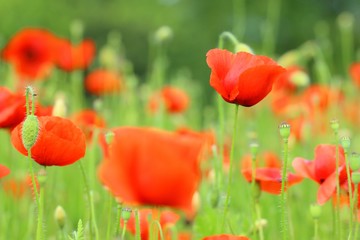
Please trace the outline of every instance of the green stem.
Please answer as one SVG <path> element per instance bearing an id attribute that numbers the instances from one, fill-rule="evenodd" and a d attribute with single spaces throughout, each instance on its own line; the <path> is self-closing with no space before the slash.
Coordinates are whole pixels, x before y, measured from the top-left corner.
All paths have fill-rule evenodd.
<path id="1" fill-rule="evenodd" d="M 335 131 L 335 137 L 336 145 L 335 143 L 336 151 L 336 172 L 335 170 L 336 176 L 336 197 L 335 216 L 335 223 L 338 236 L 338 239 L 342 239 L 342 233 L 340 225 L 340 191 L 339 172 L 339 152 L 338 137 L 338 133 L 339 132 Z"/>
<path id="2" fill-rule="evenodd" d="M 281 0 L 269 0 L 268 2 L 268 6 L 267 19 L 264 26 L 263 31 L 264 36 L 263 37 L 263 52 L 268 55 L 272 55 L 275 51 L 276 38 L 277 36 L 279 22 L 281 9 Z"/>
<path id="3" fill-rule="evenodd" d="M 122 229 L 121 240 L 124 240 L 125 239 L 125 235 L 126 231 L 127 221 L 124 221 L 124 224 Z"/>
<path id="4" fill-rule="evenodd" d="M 138 209 L 136 209 L 135 212 L 135 230 L 136 228 L 135 240 L 141 240 L 141 233 L 140 222 L 140 218 Z"/>
<path id="5" fill-rule="evenodd" d="M 225 39 L 227 39 L 235 46 L 240 43 L 238 41 L 236 38 L 232 33 L 225 31 L 226 32 L 222 32 L 219 37 L 218 47 L 221 49 L 225 48 L 224 47 L 224 43 Z"/>
<path id="6" fill-rule="evenodd" d="M 92 219 L 93 218 L 92 213 L 92 208 L 91 203 L 92 205 L 92 199 L 88 183 L 86 175 L 84 168 L 84 167 L 81 160 L 80 159 L 79 164 L 83 178 L 85 190 L 87 196 L 89 212 L 89 239 L 92 240 L 93 238 L 92 234 L 93 230 L 93 226 Z"/>
<path id="7" fill-rule="evenodd" d="M 37 188 L 37 185 L 35 179 L 35 175 L 33 167 L 33 161 L 31 155 L 31 150 L 32 149 L 28 150 L 28 156 L 29 166 L 31 177 L 31 179 L 33 187 L 33 191 L 35 196 L 35 200 L 38 207 L 39 207 L 40 203 L 39 200 L 39 196 Z"/>
<path id="8" fill-rule="evenodd" d="M 164 235 L 160 224 L 159 221 L 155 220 L 152 220 L 150 225 L 150 229 L 154 229 L 153 228 L 154 223 L 155 225 L 158 229 L 160 237 L 160 240 L 164 240 Z M 154 240 L 155 239 L 157 239 L 157 238 L 156 234 Z M 154 231 L 155 235 L 156 233 L 156 231 Z"/>
<path id="9" fill-rule="evenodd" d="M 256 201 L 255 206 L 256 211 L 257 221 L 261 221 L 261 211 L 259 201 Z M 264 240 L 264 235 L 263 228 L 260 222 L 259 226 L 259 230 L 258 228 L 259 234 L 259 238 L 260 240 Z"/>
<path id="10" fill-rule="evenodd" d="M 230 154 L 230 164 L 228 176 L 228 180 L 227 187 L 225 203 L 224 207 L 224 211 L 222 220 L 221 231 L 222 233 L 224 230 L 227 212 L 228 210 L 230 198 L 230 192 L 233 174 L 234 156 L 235 142 L 237 138 L 237 120 L 239 105 L 235 105 L 235 110 L 234 123 L 233 132 L 231 149 Z"/>
<path id="11" fill-rule="evenodd" d="M 353 203 L 353 208 L 355 212 L 355 223 L 354 221 L 355 227 L 354 238 L 352 239 L 358 239 L 357 236 L 359 223 L 358 222 L 357 216 L 358 208 L 358 183 L 355 184 L 355 189 Z"/>
<path id="12" fill-rule="evenodd" d="M 224 115 L 225 115 L 224 111 L 223 100 L 222 98 L 219 94 L 217 100 L 218 105 L 219 123 L 219 127 L 220 133 L 218 134 L 219 152 L 219 156 L 217 159 L 216 165 L 217 167 L 215 168 L 216 172 L 217 181 L 218 185 L 218 189 L 221 189 L 223 182 L 223 168 L 224 148 L 224 138 L 225 134 Z"/>
<path id="13" fill-rule="evenodd" d="M 44 239 L 43 228 L 43 217 L 44 199 L 44 188 L 42 185 L 40 188 L 40 198 L 38 208 L 38 212 L 37 227 L 36 236 L 36 240 L 40 240 Z"/>
<path id="14" fill-rule="evenodd" d="M 113 200 L 111 194 L 108 194 L 108 223 L 107 227 L 106 240 L 109 240 L 110 239 L 112 222 L 112 210 Z M 119 224 L 120 220 L 118 223 Z"/>
<path id="15" fill-rule="evenodd" d="M 353 210 L 353 206 L 352 201 L 353 201 L 352 194 L 352 184 L 350 179 L 351 179 L 350 169 L 348 156 L 348 152 L 349 151 L 345 150 L 345 162 L 347 177 L 348 180 L 349 178 L 348 184 L 348 188 L 350 203 L 350 211 L 349 215 L 350 220 L 349 223 L 349 227 L 350 231 L 349 232 L 348 239 L 352 239 L 351 238 L 353 227 L 353 214 L 354 214 Z"/>
<path id="16" fill-rule="evenodd" d="M 257 199 L 255 186 L 256 182 L 256 156 L 254 155 L 252 156 L 251 167 L 252 174 L 251 185 L 251 189 L 253 204 L 252 203 L 253 211 L 253 221 L 255 225 L 256 223 L 256 221 L 260 219 L 259 218 L 257 215 Z M 255 231 L 255 235 L 257 239 L 257 235 Z"/>
<path id="17" fill-rule="evenodd" d="M 314 219 L 314 240 L 318 240 L 319 239 L 318 232 L 318 224 L 319 220 L 318 219 Z"/>
<path id="18" fill-rule="evenodd" d="M 122 207 L 120 204 L 117 204 L 116 220 L 115 221 L 115 230 L 114 234 L 115 238 L 118 236 L 119 232 L 121 215 Z"/>
<path id="19" fill-rule="evenodd" d="M 286 203 L 286 193 L 287 173 L 288 150 L 288 139 L 284 137 L 283 142 L 284 142 L 283 147 L 283 160 L 282 173 L 281 192 L 281 224 L 282 240 L 286 240 L 288 236 L 286 235 L 288 234 L 287 223 Z"/>

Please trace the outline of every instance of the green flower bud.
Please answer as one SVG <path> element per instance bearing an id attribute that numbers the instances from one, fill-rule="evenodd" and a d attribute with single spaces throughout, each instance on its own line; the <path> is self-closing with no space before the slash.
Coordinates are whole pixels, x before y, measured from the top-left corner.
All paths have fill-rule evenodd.
<path id="1" fill-rule="evenodd" d="M 154 37 L 156 42 L 161 43 L 166 41 L 172 38 L 173 34 L 173 33 L 172 29 L 168 26 L 162 26 L 155 32 L 155 36 Z"/>
<path id="2" fill-rule="evenodd" d="M 84 30 L 84 25 L 82 21 L 78 19 L 76 19 L 72 21 L 70 25 L 70 30 L 71 34 L 74 39 L 79 40 L 82 38 Z"/>
<path id="3" fill-rule="evenodd" d="M 360 172 L 352 172 L 351 177 L 352 180 L 354 184 L 359 184 L 360 182 Z"/>
<path id="4" fill-rule="evenodd" d="M 290 134 L 290 124 L 287 123 L 287 122 L 283 122 L 279 125 L 279 129 L 280 135 L 283 139 L 285 139 L 289 138 Z"/>
<path id="5" fill-rule="evenodd" d="M 309 75 L 302 71 L 297 71 L 291 75 L 290 80 L 295 85 L 300 87 L 309 85 L 310 80 Z"/>
<path id="6" fill-rule="evenodd" d="M 341 144 L 345 151 L 346 151 L 350 148 L 351 142 L 350 138 L 346 136 L 345 136 L 341 138 Z"/>
<path id="7" fill-rule="evenodd" d="M 317 204 L 311 204 L 310 207 L 310 213 L 313 219 L 318 219 L 320 217 L 321 213 L 321 206 Z"/>
<path id="8" fill-rule="evenodd" d="M 349 162 L 350 168 L 354 171 L 356 171 L 360 169 L 360 155 L 358 153 L 354 152 L 353 152 L 350 157 L 350 161 Z"/>
<path id="9" fill-rule="evenodd" d="M 39 133 L 40 127 L 38 119 L 35 115 L 28 115 L 23 123 L 21 135 L 22 135 L 22 142 L 26 150 L 30 150 L 33 147 L 37 140 Z"/>
<path id="10" fill-rule="evenodd" d="M 65 211 L 62 206 L 58 205 L 55 210 L 54 214 L 54 218 L 58 225 L 60 229 L 63 229 L 65 225 L 66 218 L 66 214 Z"/>
<path id="11" fill-rule="evenodd" d="M 252 54 L 253 54 L 253 50 L 247 45 L 243 43 L 239 43 L 235 45 L 235 49 L 234 49 L 236 53 L 239 52 L 246 52 Z"/>
<path id="12" fill-rule="evenodd" d="M 347 12 L 344 12 L 340 14 L 337 19 L 337 24 L 338 22 L 339 27 L 346 29 L 351 29 L 353 27 L 354 23 L 355 20 L 353 15 L 351 13 Z"/>
<path id="13" fill-rule="evenodd" d="M 122 208 L 121 217 L 126 223 L 130 218 L 132 213 L 132 209 L 130 208 L 124 207 L 126 208 Z"/>

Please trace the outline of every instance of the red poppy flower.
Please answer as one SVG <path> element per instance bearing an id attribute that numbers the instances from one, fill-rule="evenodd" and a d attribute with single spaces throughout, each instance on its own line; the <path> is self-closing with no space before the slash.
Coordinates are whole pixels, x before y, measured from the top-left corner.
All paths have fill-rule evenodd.
<path id="1" fill-rule="evenodd" d="M 251 240 L 248 237 L 244 236 L 239 236 L 227 234 L 222 234 L 218 235 L 208 236 L 202 239 L 203 240 Z"/>
<path id="2" fill-rule="evenodd" d="M 2 178 L 6 176 L 10 173 L 10 170 L 6 167 L 0 164 L 0 178 Z"/>
<path id="3" fill-rule="evenodd" d="M 110 145 L 105 150 L 105 158 L 101 164 L 99 170 L 99 176 L 104 185 L 108 187 L 113 194 L 121 200 L 129 204 L 138 204 L 162 206 L 168 206 L 181 209 L 190 215 L 192 212 L 192 199 L 199 183 L 200 177 L 199 160 L 204 143 L 202 139 L 196 137 L 174 133 L 152 128 L 121 127 L 113 130 L 115 136 Z"/>
<path id="4" fill-rule="evenodd" d="M 85 82 L 85 87 L 88 92 L 95 95 L 101 95 L 119 92 L 121 88 L 121 83 L 122 79 L 121 79 L 120 75 L 114 72 L 107 70 L 106 70 L 99 69 L 92 72 L 86 77 Z"/>
<path id="5" fill-rule="evenodd" d="M 265 56 L 258 56 L 245 52 L 239 52 L 234 54 L 226 50 L 217 49 L 213 49 L 207 52 L 207 64 L 211 69 L 210 84 L 223 98 L 227 102 L 249 107 L 254 105 L 261 101 L 271 91 L 274 80 L 278 77 L 278 75 L 285 71 L 285 69 L 281 67 L 273 60 Z"/>
<path id="6" fill-rule="evenodd" d="M 181 219 L 179 215 L 171 211 L 165 210 L 160 212 L 160 216 L 157 215 L 159 215 L 158 211 L 150 209 L 142 209 L 140 210 L 139 211 L 140 227 L 141 233 L 141 240 L 145 240 L 149 239 L 149 232 L 150 224 L 152 220 L 158 220 L 163 231 L 165 230 L 166 226 L 173 225 L 175 225 L 178 220 Z M 128 231 L 135 235 L 136 231 L 135 223 L 136 223 L 134 214 L 132 213 L 130 218 L 127 223 L 126 227 Z M 121 221 L 122 226 L 123 225 L 123 221 Z"/>
<path id="7" fill-rule="evenodd" d="M 188 107 L 189 103 L 189 98 L 187 94 L 182 90 L 178 88 L 169 86 L 167 86 L 162 89 L 159 93 L 155 93 L 150 99 L 149 104 L 149 108 L 151 112 L 155 112 L 159 110 L 160 104 L 163 104 L 165 109 L 168 113 L 181 113 L 185 111 Z"/>
<path id="8" fill-rule="evenodd" d="M 5 87 L 0 87 L 0 128 L 10 128 L 10 129 L 15 127 L 25 119 L 26 111 L 26 101 L 25 97 L 23 93 L 13 93 Z M 51 112 L 49 108 L 45 108 L 38 105 L 36 109 L 35 115 L 40 116 L 51 115 Z"/>
<path id="9" fill-rule="evenodd" d="M 47 76 L 52 68 L 54 59 L 54 43 L 55 37 L 48 31 L 41 29 L 36 29 L 28 28 L 20 31 L 14 36 L 2 51 L 2 58 L 6 61 L 10 62 L 14 65 L 16 72 L 22 80 L 30 80 L 41 79 Z"/>
<path id="10" fill-rule="evenodd" d="M 323 204 L 332 196 L 336 189 L 336 147 L 333 145 L 324 145 L 318 145 L 315 150 L 315 157 L 313 161 L 310 161 L 299 157 L 295 158 L 292 164 L 296 172 L 300 175 L 304 177 L 309 178 L 320 184 L 317 196 L 317 200 L 319 204 Z M 344 184 L 347 180 L 346 174 L 345 163 L 344 151 L 342 147 L 339 147 L 339 170 L 340 172 L 339 177 L 340 185 Z"/>
<path id="11" fill-rule="evenodd" d="M 349 71 L 354 84 L 359 87 L 360 87 L 360 62 L 355 63 L 351 64 Z"/>
<path id="12" fill-rule="evenodd" d="M 316 111 L 324 111 L 328 109 L 328 107 L 334 104 L 340 104 L 344 97 L 343 95 L 339 90 L 335 89 L 330 89 L 329 87 L 320 85 L 312 85 L 306 89 L 303 93 L 302 95 L 303 101 L 307 104 L 312 114 Z"/>
<path id="13" fill-rule="evenodd" d="M 104 128 L 106 125 L 105 120 L 94 111 L 89 109 L 85 110 L 83 110 L 74 114 L 72 117 L 73 122 L 83 131 L 85 135 L 87 140 L 91 140 L 92 138 L 93 132 L 95 128 Z"/>
<path id="14" fill-rule="evenodd" d="M 47 116 L 43 117 L 38 117 L 39 125 L 40 130 L 35 144 L 31 149 L 31 155 L 34 160 L 41 165 L 48 166 L 56 165 L 59 166 L 63 166 L 71 164 L 78 160 L 84 156 L 86 147 L 85 136 L 84 134 L 72 121 L 58 117 L 52 116 Z M 11 140 L 14 147 L 21 153 L 27 156 L 27 151 L 23 145 L 21 135 L 23 122 L 12 131 Z"/>
<path id="15" fill-rule="evenodd" d="M 263 160 L 265 164 L 268 164 L 264 166 L 266 167 L 256 168 L 255 176 L 255 180 L 260 186 L 261 190 L 273 194 L 280 194 L 281 192 L 282 179 L 281 172 L 281 166 L 280 161 L 277 156 L 271 153 L 265 153 Z M 288 188 L 295 184 L 296 184 L 302 181 L 302 177 L 288 172 L 286 188 Z M 245 178 L 248 182 L 252 182 L 252 170 L 248 163 L 244 163 L 245 168 L 242 169 L 242 173 Z M 249 161 L 246 158 L 245 161 Z"/>
<path id="16" fill-rule="evenodd" d="M 55 61 L 57 66 L 61 69 L 68 71 L 73 71 L 77 69 L 84 69 L 88 67 L 91 63 L 94 57 L 95 53 L 95 45 L 93 41 L 89 40 L 85 40 L 76 46 L 73 46 L 69 40 L 63 39 L 58 39 L 57 44 L 57 53 Z"/>

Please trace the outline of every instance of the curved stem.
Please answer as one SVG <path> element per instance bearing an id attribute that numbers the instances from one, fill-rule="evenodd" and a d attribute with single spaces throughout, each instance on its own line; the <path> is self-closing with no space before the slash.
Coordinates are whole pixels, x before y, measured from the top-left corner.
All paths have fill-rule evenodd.
<path id="1" fill-rule="evenodd" d="M 35 175 L 33 167 L 33 161 L 31 155 L 31 150 L 28 150 L 29 170 L 30 168 L 31 179 L 33 187 L 33 191 L 35 196 L 35 200 L 37 205 L 38 208 L 40 203 L 39 201 L 39 198 L 37 186 L 35 179 Z"/>
<path id="2" fill-rule="evenodd" d="M 37 227 L 36 236 L 36 240 L 40 240 L 44 239 L 43 230 L 43 217 L 44 199 L 44 188 L 42 185 L 40 188 L 40 198 L 38 208 L 38 212 Z"/>
<path id="3" fill-rule="evenodd" d="M 127 221 L 124 221 L 124 223 L 121 236 L 121 240 L 124 240 L 125 239 L 125 235 L 126 231 Z"/>
<path id="4" fill-rule="evenodd" d="M 231 149 L 230 154 L 230 164 L 228 176 L 228 181 L 227 186 L 226 197 L 225 201 L 223 217 L 222 219 L 221 232 L 223 232 L 225 224 L 226 217 L 228 209 L 228 207 L 230 199 L 230 192 L 232 179 L 233 173 L 232 175 L 233 169 L 234 156 L 235 142 L 237 138 L 237 120 L 239 105 L 235 105 L 235 110 L 234 123 L 233 132 Z"/>
<path id="5" fill-rule="evenodd" d="M 335 223 L 336 231 L 338 235 L 338 239 L 342 239 L 342 236 L 340 224 L 340 191 L 339 172 L 339 154 L 338 137 L 338 133 L 339 132 L 335 131 L 335 137 L 336 145 L 335 143 L 336 151 L 336 172 L 335 170 L 336 176 L 336 197 L 335 216 Z"/>
<path id="6" fill-rule="evenodd" d="M 352 239 L 359 239 L 357 238 L 358 232 L 358 227 L 359 225 L 357 217 L 358 207 L 358 185 L 356 182 L 355 186 L 354 199 L 353 203 L 354 207 L 353 207 L 355 214 L 356 218 L 355 216 L 355 227 L 354 238 Z"/>
<path id="7" fill-rule="evenodd" d="M 218 46 L 221 50 L 222 49 L 224 48 L 224 43 L 225 39 L 227 39 L 235 46 L 239 43 L 235 36 L 230 32 L 226 31 L 224 32 L 222 32 L 219 37 L 219 41 Z"/>
<path id="8" fill-rule="evenodd" d="M 349 229 L 350 229 L 348 237 L 350 237 L 347 239 L 351 239 L 352 232 L 353 228 L 353 216 L 354 212 L 353 211 L 353 207 L 354 207 L 352 203 L 353 202 L 352 193 L 352 184 L 350 179 L 351 179 L 350 169 L 348 156 L 348 152 L 349 151 L 345 150 L 345 164 L 347 176 L 348 182 L 348 188 L 350 203 L 350 208 L 349 219 L 350 217 L 349 225 Z"/>

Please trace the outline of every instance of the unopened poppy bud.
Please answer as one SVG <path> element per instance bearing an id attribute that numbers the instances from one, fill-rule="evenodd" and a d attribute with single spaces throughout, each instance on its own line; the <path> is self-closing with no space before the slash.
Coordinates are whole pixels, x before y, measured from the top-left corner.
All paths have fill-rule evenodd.
<path id="1" fill-rule="evenodd" d="M 172 38 L 173 34 L 173 33 L 172 29 L 168 26 L 161 26 L 155 33 L 155 41 L 159 43 L 166 41 Z"/>
<path id="2" fill-rule="evenodd" d="M 267 226 L 268 222 L 267 220 L 262 218 L 263 219 L 260 219 L 256 220 L 255 224 L 255 228 L 258 230 L 263 228 Z"/>
<path id="3" fill-rule="evenodd" d="M 117 61 L 117 57 L 116 53 L 113 48 L 112 48 L 108 46 L 104 46 L 100 51 L 99 56 L 99 60 L 102 66 L 104 66 L 105 68 L 114 69 Z"/>
<path id="4" fill-rule="evenodd" d="M 341 144 L 345 151 L 348 151 L 349 147 L 350 149 L 351 142 L 350 138 L 346 136 L 345 136 L 341 138 Z"/>
<path id="5" fill-rule="evenodd" d="M 132 213 L 132 209 L 130 208 L 124 207 L 126 208 L 122 208 L 121 217 L 126 223 L 130 218 Z"/>
<path id="6" fill-rule="evenodd" d="M 60 229 L 63 229 L 65 225 L 66 218 L 66 214 L 65 211 L 62 206 L 58 205 L 55 210 L 54 214 L 54 218 L 58 225 Z"/>
<path id="7" fill-rule="evenodd" d="M 70 25 L 70 31 L 72 36 L 77 40 L 81 39 L 83 34 L 84 28 L 83 22 L 81 20 L 77 19 L 76 19 L 72 21 Z"/>
<path id="8" fill-rule="evenodd" d="M 320 217 L 321 213 L 321 206 L 317 204 L 311 204 L 310 207 L 310 213 L 313 219 L 318 219 Z"/>
<path id="9" fill-rule="evenodd" d="M 337 22 L 340 28 L 351 29 L 353 27 L 354 23 L 354 17 L 351 13 L 347 12 L 344 12 L 340 14 L 337 19 Z"/>
<path id="10" fill-rule="evenodd" d="M 279 129 L 280 135 L 283 139 L 285 139 L 289 138 L 290 134 L 290 130 L 291 130 L 290 124 L 287 123 L 287 122 L 283 122 L 279 125 Z"/>
<path id="11" fill-rule="evenodd" d="M 310 80 L 308 74 L 302 71 L 297 71 L 293 73 L 290 78 L 290 81 L 297 86 L 301 87 L 303 86 L 307 86 L 309 84 Z"/>
<path id="12" fill-rule="evenodd" d="M 351 177 L 352 180 L 354 184 L 359 184 L 360 182 L 360 172 L 352 172 Z"/>
<path id="13" fill-rule="evenodd" d="M 235 52 L 245 52 L 253 54 L 253 50 L 247 45 L 243 43 L 239 43 L 235 45 Z"/>
<path id="14" fill-rule="evenodd" d="M 30 150 L 36 142 L 39 134 L 39 127 L 40 129 L 39 122 L 37 116 L 33 115 L 28 115 L 23 123 L 22 130 L 22 142 L 26 150 Z"/>
<path id="15" fill-rule="evenodd" d="M 358 153 L 354 152 L 353 152 L 350 157 L 350 161 L 349 162 L 350 168 L 354 171 L 356 171 L 360 169 L 360 155 Z"/>
<path id="16" fill-rule="evenodd" d="M 331 127 L 336 133 L 338 131 L 339 127 L 339 123 L 337 119 L 333 119 L 330 121 Z"/>
<path id="17" fill-rule="evenodd" d="M 281 56 L 278 60 L 278 64 L 284 67 L 293 66 L 291 65 L 296 65 L 299 60 L 301 57 L 301 56 L 300 52 L 296 50 L 291 50 L 293 51 L 290 51 Z"/>
<path id="18" fill-rule="evenodd" d="M 61 94 L 57 94 L 56 98 L 55 96 L 55 101 L 54 106 L 52 112 L 52 116 L 65 117 L 66 117 L 67 113 L 67 107 L 65 102 L 65 98 L 64 94 L 60 93 Z"/>
<path id="19" fill-rule="evenodd" d="M 106 133 L 105 136 L 106 143 L 109 145 L 111 144 L 114 138 L 115 134 L 111 131 L 110 131 Z"/>

